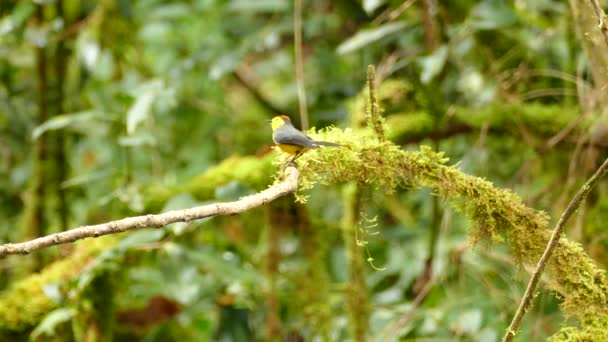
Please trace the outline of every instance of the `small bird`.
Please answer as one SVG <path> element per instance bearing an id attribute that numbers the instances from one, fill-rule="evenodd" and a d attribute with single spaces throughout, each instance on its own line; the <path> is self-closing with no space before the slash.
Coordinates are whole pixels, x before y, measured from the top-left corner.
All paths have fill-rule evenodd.
<path id="1" fill-rule="evenodd" d="M 330 142 L 320 141 L 316 141 L 312 139 L 298 130 L 293 126 L 289 117 L 285 115 L 279 115 L 268 121 L 270 121 L 273 132 L 273 140 L 278 147 L 284 152 L 294 156 L 287 164 L 294 162 L 295 160 L 305 152 L 311 149 L 315 149 L 321 146 L 331 146 L 338 147 L 343 145 Z"/>

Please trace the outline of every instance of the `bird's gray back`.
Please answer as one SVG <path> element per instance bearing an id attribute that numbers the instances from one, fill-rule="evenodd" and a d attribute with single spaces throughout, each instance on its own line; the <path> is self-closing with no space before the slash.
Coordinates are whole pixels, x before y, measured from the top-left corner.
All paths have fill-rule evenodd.
<path id="1" fill-rule="evenodd" d="M 275 142 L 279 144 L 302 146 L 309 148 L 316 148 L 317 146 L 313 144 L 313 140 L 296 129 L 291 125 L 287 124 L 275 130 L 273 136 Z"/>

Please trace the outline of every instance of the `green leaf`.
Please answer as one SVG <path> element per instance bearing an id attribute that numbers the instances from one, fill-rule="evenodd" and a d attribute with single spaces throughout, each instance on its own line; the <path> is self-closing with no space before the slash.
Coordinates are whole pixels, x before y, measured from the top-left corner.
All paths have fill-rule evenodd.
<path id="1" fill-rule="evenodd" d="M 15 7 L 11 14 L 5 17 L 0 20 L 0 38 L 4 35 L 14 31 L 16 29 L 21 27 L 32 14 L 35 10 L 35 4 L 30 1 L 22 1 Z"/>
<path id="2" fill-rule="evenodd" d="M 477 5 L 471 12 L 470 20 L 472 27 L 482 30 L 490 30 L 497 29 L 512 25 L 517 22 L 517 15 L 508 5 L 501 1 L 493 0 L 485 1 Z"/>
<path id="3" fill-rule="evenodd" d="M 164 207 L 161 212 L 167 212 L 173 210 L 177 210 L 194 207 L 202 204 L 188 193 L 179 193 L 170 198 L 166 203 Z M 172 231 L 176 235 L 180 235 L 184 233 L 189 226 L 193 226 L 193 222 L 178 222 L 167 225 L 167 229 Z M 202 220 L 197 220 L 197 225 L 204 221 L 211 219 L 211 216 Z"/>
<path id="4" fill-rule="evenodd" d="M 147 117 L 155 97 L 153 92 L 145 92 L 137 98 L 135 102 L 129 110 L 127 114 L 127 134 L 133 134 L 137 126 L 140 123 Z"/>
<path id="5" fill-rule="evenodd" d="M 245 196 L 250 195 L 256 191 L 253 190 L 245 186 L 237 181 L 233 181 L 221 186 L 217 187 L 215 191 L 215 197 L 222 201 L 233 201 Z"/>
<path id="6" fill-rule="evenodd" d="M 190 5 L 182 4 L 167 4 L 155 8 L 146 16 L 148 20 L 171 19 L 179 20 L 180 18 L 187 17 L 191 15 L 193 10 Z"/>
<path id="7" fill-rule="evenodd" d="M 80 123 L 90 121 L 88 120 L 96 119 L 101 117 L 101 113 L 95 110 L 88 110 L 86 111 L 79 112 L 68 114 L 64 114 L 56 116 L 46 121 L 42 124 L 35 128 L 32 133 L 32 139 L 34 140 L 38 139 L 41 135 L 47 131 L 54 130 L 62 129 L 70 126 L 76 123 Z"/>
<path id="8" fill-rule="evenodd" d="M 88 173 L 81 175 L 76 176 L 69 179 L 61 183 L 62 189 L 88 184 L 100 180 L 105 179 L 115 174 L 114 170 L 109 170 L 105 169 L 107 170 L 102 170 Z"/>
<path id="9" fill-rule="evenodd" d="M 210 67 L 209 73 L 209 77 L 213 80 L 218 80 L 224 75 L 236 69 L 241 62 L 243 55 L 241 51 L 236 50 L 228 53 L 215 60 Z"/>
<path id="10" fill-rule="evenodd" d="M 261 275 L 252 268 L 246 268 L 242 266 L 244 265 L 233 258 L 231 252 L 225 252 L 222 254 L 216 250 L 208 247 L 201 246 L 201 248 L 193 248 L 181 247 L 183 252 L 190 259 L 199 263 L 200 265 L 211 273 L 215 274 L 222 279 L 233 282 L 234 281 L 241 281 L 245 283 L 254 284 L 261 281 Z M 229 254 L 231 257 L 227 257 Z"/>
<path id="11" fill-rule="evenodd" d="M 434 53 L 429 56 L 418 59 L 418 63 L 422 69 L 422 72 L 420 77 L 422 82 L 426 84 L 432 80 L 436 75 L 440 73 L 444 66 L 446 62 L 448 54 L 447 46 L 443 45 L 434 51 Z"/>
<path id="12" fill-rule="evenodd" d="M 377 8 L 383 5 L 386 1 L 384 0 L 363 0 L 363 8 L 364 10 L 368 15 L 373 13 Z"/>
<path id="13" fill-rule="evenodd" d="M 282 12 L 287 10 L 289 6 L 289 2 L 286 0 L 258 0 L 254 1 L 248 0 L 232 0 L 227 7 L 229 10 L 242 12 L 246 12 L 249 14 L 257 12 Z"/>
<path id="14" fill-rule="evenodd" d="M 31 333 L 29 339 L 31 341 L 37 341 L 39 337 L 43 335 L 49 336 L 55 336 L 55 329 L 59 324 L 67 322 L 72 319 L 75 314 L 75 310 L 68 308 L 60 308 L 50 312 Z"/>
<path id="15" fill-rule="evenodd" d="M 161 80 L 154 80 L 143 85 L 135 101 L 127 113 L 127 121 L 126 119 L 127 132 L 129 135 L 134 133 L 139 123 L 141 123 L 149 114 L 155 100 L 163 88 L 163 84 Z"/>
<path id="16" fill-rule="evenodd" d="M 147 146 L 155 146 L 157 143 L 156 139 L 152 134 L 147 134 L 141 133 L 143 134 L 138 134 L 130 136 L 123 136 L 119 137 L 118 141 L 119 145 L 128 147 Z"/>
<path id="17" fill-rule="evenodd" d="M 480 330 L 482 323 L 482 319 L 483 315 L 480 309 L 471 309 L 460 314 L 453 326 L 455 331 L 461 331 L 465 333 L 471 334 L 475 334 Z"/>
<path id="18" fill-rule="evenodd" d="M 56 303 L 61 303 L 64 299 L 62 294 L 58 283 L 54 283 L 52 284 L 48 284 L 42 287 L 44 294 Z"/>
<path id="19" fill-rule="evenodd" d="M 377 41 L 387 36 L 400 31 L 407 26 L 406 22 L 391 22 L 372 29 L 366 29 L 358 32 L 338 46 L 337 53 L 341 55 L 355 51 L 369 44 Z"/>

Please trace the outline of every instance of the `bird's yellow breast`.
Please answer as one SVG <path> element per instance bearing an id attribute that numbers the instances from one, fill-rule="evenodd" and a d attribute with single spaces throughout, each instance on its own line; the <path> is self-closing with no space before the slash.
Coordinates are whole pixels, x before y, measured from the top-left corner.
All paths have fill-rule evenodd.
<path id="1" fill-rule="evenodd" d="M 301 146 L 282 144 L 278 144 L 277 146 L 284 152 L 289 154 L 292 155 L 303 153 L 309 150 L 310 149 L 302 146 Z"/>

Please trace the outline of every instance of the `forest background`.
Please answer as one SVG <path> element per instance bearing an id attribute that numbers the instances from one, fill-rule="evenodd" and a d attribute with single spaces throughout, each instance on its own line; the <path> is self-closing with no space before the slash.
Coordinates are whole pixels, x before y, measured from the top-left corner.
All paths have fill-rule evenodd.
<path id="1" fill-rule="evenodd" d="M 84 240 L 0 259 L 0 340 L 122 341 L 128 339 L 152 341 L 350 340 L 497 341 L 503 336 L 553 228 L 573 196 L 606 157 L 608 126 L 608 27 L 599 1 L 446 1 L 192 0 L 188 1 L 128 0 L 0 1 L 0 243 L 25 241 L 84 225 L 238 199 L 282 181 L 285 157 L 272 149 L 271 129 L 266 120 L 278 114 L 289 114 L 298 128 L 312 128 L 311 137 L 342 143 L 344 147 L 318 149 L 298 159 L 300 189 L 295 193 L 233 216 L 210 218 Z M 608 202 L 606 181 L 600 181 L 570 219 L 516 340 L 608 341 L 608 283 L 605 272 L 608 261 Z"/>

